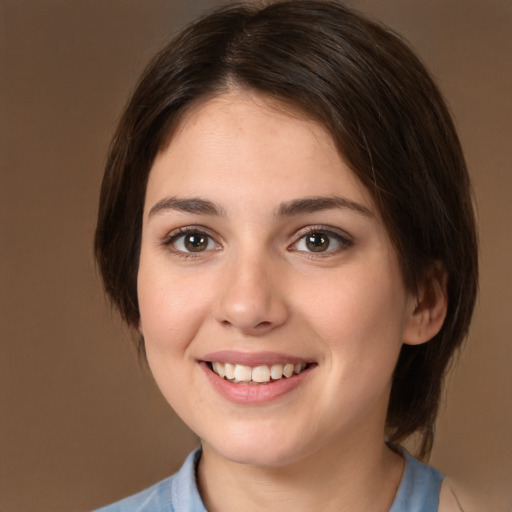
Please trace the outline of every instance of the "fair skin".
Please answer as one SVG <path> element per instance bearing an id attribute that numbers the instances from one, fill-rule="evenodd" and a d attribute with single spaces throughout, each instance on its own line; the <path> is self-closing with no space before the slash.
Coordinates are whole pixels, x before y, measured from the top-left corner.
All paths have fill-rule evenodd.
<path id="1" fill-rule="evenodd" d="M 209 511 L 303 510 L 385 512 L 391 507 L 403 469 L 403 459 L 384 444 L 384 427 L 392 374 L 402 343 L 416 344 L 428 341 L 440 329 L 447 308 L 443 282 L 434 273 L 427 283 L 420 283 L 419 296 L 405 288 L 398 259 L 371 196 L 340 157 L 328 133 L 321 126 L 258 94 L 236 90 L 196 104 L 188 111 L 169 144 L 158 155 L 150 172 L 145 202 L 138 283 L 141 333 L 144 337 L 149 366 L 165 398 L 201 440 L 203 452 L 198 471 L 200 493 Z M 222 377 L 234 365 L 237 383 Z M 296 365 L 296 374 L 282 375 L 287 365 Z"/>

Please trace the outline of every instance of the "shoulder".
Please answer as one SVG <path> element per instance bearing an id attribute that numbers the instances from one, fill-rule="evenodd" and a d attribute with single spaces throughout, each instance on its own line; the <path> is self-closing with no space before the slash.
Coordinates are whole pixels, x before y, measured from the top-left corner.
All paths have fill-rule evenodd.
<path id="1" fill-rule="evenodd" d="M 448 479 L 445 479 L 442 484 L 439 497 L 439 505 L 438 512 L 464 512 L 462 508 L 458 498 L 451 484 Z"/>
<path id="2" fill-rule="evenodd" d="M 441 489 L 438 512 L 512 512 L 509 501 L 504 496 L 496 495 L 491 490 L 480 485 L 474 482 L 470 485 L 466 481 L 456 480 L 449 477 L 444 479 Z"/>
<path id="3" fill-rule="evenodd" d="M 405 459 L 405 463 L 403 475 L 393 504 L 389 512 L 438 512 L 439 499 L 441 486 L 443 481 L 444 475 L 437 470 L 421 462 L 410 455 L 405 449 L 400 449 Z"/>
<path id="4" fill-rule="evenodd" d="M 99 509 L 93 512 L 141 512 L 147 510 L 151 510 L 154 512 L 162 512 L 172 510 L 171 506 L 172 486 L 176 476 L 173 475 L 138 493 L 106 506 Z"/>
<path id="5" fill-rule="evenodd" d="M 197 450 L 189 455 L 181 468 L 177 473 L 138 493 L 107 506 L 93 512 L 171 512 L 178 510 L 185 512 L 206 512 L 202 503 L 197 487 L 195 477 L 195 469 L 201 455 L 201 451 Z"/>

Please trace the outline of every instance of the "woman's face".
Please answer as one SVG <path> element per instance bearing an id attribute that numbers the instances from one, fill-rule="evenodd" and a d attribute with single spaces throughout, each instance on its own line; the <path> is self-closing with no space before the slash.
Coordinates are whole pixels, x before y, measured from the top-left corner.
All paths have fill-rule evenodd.
<path id="1" fill-rule="evenodd" d="M 240 90 L 203 102 L 190 110 L 169 144 L 156 158 L 149 177 L 145 203 L 138 284 L 141 328 L 151 371 L 165 398 L 202 441 L 204 450 L 233 461 L 266 466 L 275 466 L 302 460 L 314 454 L 382 442 L 391 376 L 404 338 L 411 327 L 416 300 L 404 287 L 397 257 L 371 197 L 339 155 L 328 133 L 318 124 L 285 110 L 264 97 Z"/>

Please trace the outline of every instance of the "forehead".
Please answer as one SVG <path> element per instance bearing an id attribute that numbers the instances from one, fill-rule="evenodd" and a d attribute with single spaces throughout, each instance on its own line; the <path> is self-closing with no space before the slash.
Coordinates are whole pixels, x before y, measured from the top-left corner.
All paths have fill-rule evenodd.
<path id="1" fill-rule="evenodd" d="M 297 148 L 300 141 L 303 149 L 311 149 L 315 145 L 322 148 L 327 156 L 336 153 L 334 142 L 330 134 L 323 126 L 306 115 L 293 104 L 281 101 L 264 94 L 241 88 L 236 88 L 225 93 L 201 99 L 192 104 L 182 116 L 167 145 L 173 147 L 190 143 L 192 139 L 221 143 L 230 138 L 233 150 L 249 149 L 243 142 L 253 141 L 255 150 L 258 140 L 260 148 L 265 144 L 270 151 L 274 150 L 274 156 L 285 153 L 289 145 L 293 145 Z M 206 145 L 205 149 L 212 149 Z M 235 139 L 239 144 L 234 144 Z M 274 144 L 268 143 L 274 140 Z"/>
<path id="2" fill-rule="evenodd" d="M 168 143 L 160 152 L 154 162 L 148 182 L 147 199 L 157 200 L 157 194 L 188 195 L 192 193 L 207 196 L 227 187 L 240 196 L 259 193 L 284 201 L 300 196 L 327 195 L 331 194 L 351 195 L 370 209 L 374 210 L 371 196 L 340 155 L 330 134 L 322 125 L 306 116 L 291 106 L 264 95 L 244 90 L 236 90 L 195 103 L 185 112 Z"/>

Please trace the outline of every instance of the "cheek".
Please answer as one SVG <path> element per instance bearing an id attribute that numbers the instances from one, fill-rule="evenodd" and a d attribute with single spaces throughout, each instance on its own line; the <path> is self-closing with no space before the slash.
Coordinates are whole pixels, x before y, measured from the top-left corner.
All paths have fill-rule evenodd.
<path id="1" fill-rule="evenodd" d="M 138 286 L 140 317 L 140 331 L 144 338 L 147 361 L 154 378 L 164 397 L 180 416 L 187 421 L 189 395 L 184 391 L 183 383 L 188 382 L 192 387 L 190 368 L 195 362 L 191 352 L 192 342 L 201 326 L 207 309 L 205 296 L 197 292 L 197 283 L 193 286 L 185 280 L 166 275 L 155 265 L 141 265 L 138 278 Z"/>
<path id="2" fill-rule="evenodd" d="M 364 368 L 372 369 L 394 367 L 402 342 L 402 338 L 405 322 L 407 298 L 399 273 L 392 267 L 386 267 L 387 272 L 381 272 L 378 265 L 368 265 L 342 270 L 338 277 L 316 286 L 318 300 L 313 301 L 304 296 L 304 310 L 308 316 L 310 324 L 315 326 L 317 333 L 329 347 L 330 351 L 334 355 L 333 364 L 347 366 L 350 361 L 351 367 L 359 371 Z"/>
<path id="3" fill-rule="evenodd" d="M 208 300 L 205 295 L 197 292 L 197 282 L 192 283 L 184 279 L 175 279 L 167 277 L 154 266 L 149 269 L 141 265 L 138 278 L 138 295 L 140 314 L 140 330 L 145 340 L 147 351 L 183 348 L 193 337 L 207 308 L 206 304 Z"/>

